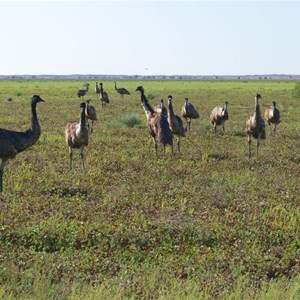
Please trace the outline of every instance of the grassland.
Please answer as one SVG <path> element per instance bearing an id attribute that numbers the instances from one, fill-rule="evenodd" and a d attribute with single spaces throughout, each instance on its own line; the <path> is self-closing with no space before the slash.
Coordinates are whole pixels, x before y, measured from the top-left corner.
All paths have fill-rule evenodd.
<path id="1" fill-rule="evenodd" d="M 37 109 L 42 129 L 42 136 L 36 145 L 8 163 L 4 176 L 4 190 L 0 198 L 0 299 L 299 299 L 300 287 L 300 101 L 292 97 L 294 81 L 128 81 L 118 82 L 118 86 L 127 88 L 132 94 L 121 101 L 112 81 L 104 81 L 104 87 L 110 95 L 111 104 L 102 108 L 93 91 L 94 82 L 90 82 L 92 91 L 87 95 L 97 110 L 98 118 L 86 152 L 87 173 L 82 173 L 78 152 L 75 156 L 73 170 L 69 171 L 68 150 L 64 140 L 65 123 L 79 119 L 80 109 L 76 92 L 86 81 L 39 81 L 0 81 L 0 127 L 15 130 L 26 130 L 30 122 L 29 100 L 32 94 L 38 94 L 47 102 L 39 104 Z M 191 132 L 181 141 L 182 156 L 172 155 L 169 149 L 156 160 L 152 141 L 146 127 L 145 116 L 135 89 L 139 85 L 143 85 L 152 105 L 157 104 L 160 99 L 172 94 L 175 111 L 179 114 L 186 96 L 200 112 L 200 119 L 192 122 Z M 269 130 L 258 157 L 248 158 L 247 139 L 245 135 L 245 120 L 254 110 L 254 96 L 258 91 L 262 96 L 262 111 L 275 100 L 283 117 L 275 137 L 270 137 Z M 214 135 L 208 119 L 211 109 L 225 101 L 229 102 L 230 119 L 226 125 L 226 134 Z"/>

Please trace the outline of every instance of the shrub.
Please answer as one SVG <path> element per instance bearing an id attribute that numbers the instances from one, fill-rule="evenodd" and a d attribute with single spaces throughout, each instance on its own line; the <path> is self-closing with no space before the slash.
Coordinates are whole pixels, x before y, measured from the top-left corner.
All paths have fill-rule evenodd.
<path id="1" fill-rule="evenodd" d="M 151 101 L 152 100 L 156 99 L 157 97 L 157 95 L 150 93 L 147 95 L 147 100 Z"/>
<path id="2" fill-rule="evenodd" d="M 136 115 L 132 114 L 128 114 L 121 117 L 120 119 L 112 120 L 107 124 L 107 127 L 111 129 L 115 129 L 123 127 L 128 127 L 132 128 L 134 127 L 138 127 L 141 125 L 141 121 Z"/>
<path id="3" fill-rule="evenodd" d="M 141 124 L 141 120 L 135 115 L 133 114 L 129 114 L 131 115 L 126 115 L 122 117 L 121 122 L 126 125 L 126 126 L 131 128 L 139 126 Z"/>

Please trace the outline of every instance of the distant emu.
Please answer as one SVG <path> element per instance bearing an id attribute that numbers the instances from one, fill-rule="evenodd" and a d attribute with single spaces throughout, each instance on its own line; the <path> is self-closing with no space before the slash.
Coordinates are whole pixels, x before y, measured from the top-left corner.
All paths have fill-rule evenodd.
<path id="1" fill-rule="evenodd" d="M 98 82 L 96 82 L 95 87 L 95 92 L 99 97 L 100 93 L 100 88 L 98 86 Z"/>
<path id="2" fill-rule="evenodd" d="M 256 94 L 255 99 L 255 109 L 254 113 L 250 116 L 246 122 L 246 131 L 248 136 L 249 152 L 249 157 L 251 157 L 251 136 L 253 136 L 256 140 L 257 138 L 257 147 L 256 151 L 257 155 L 259 151 L 260 139 L 264 139 L 266 138 L 265 127 L 265 123 L 262 117 L 261 116 L 259 103 L 259 99 L 261 99 L 261 95 L 260 94 Z"/>
<path id="3" fill-rule="evenodd" d="M 117 88 L 116 81 L 115 84 L 115 90 L 118 91 L 116 92 L 120 94 L 122 99 L 124 98 L 124 95 L 130 95 L 130 92 L 125 88 Z"/>
<path id="4" fill-rule="evenodd" d="M 88 145 L 88 130 L 86 122 L 86 104 L 87 103 L 83 102 L 80 104 L 80 108 L 82 109 L 79 122 L 76 122 L 68 123 L 65 128 L 65 136 L 66 142 L 69 147 L 70 169 L 72 169 L 73 153 L 73 149 L 75 148 L 80 149 L 80 157 L 82 165 L 83 170 L 85 171 L 84 156 L 84 147 Z"/>
<path id="5" fill-rule="evenodd" d="M 228 103 L 226 100 L 223 107 L 220 106 L 214 107 L 210 116 L 210 120 L 214 128 L 214 132 L 216 133 L 216 130 L 217 126 L 222 125 L 223 131 L 224 133 L 225 131 L 225 120 L 226 122 L 229 118 L 228 109 L 227 110 L 228 104 Z"/>
<path id="6" fill-rule="evenodd" d="M 104 106 L 109 103 L 109 100 L 108 93 L 103 90 L 103 83 L 100 83 L 100 92 L 99 96 L 102 106 Z"/>
<path id="7" fill-rule="evenodd" d="M 172 97 L 170 94 L 168 97 L 168 118 L 169 126 L 171 130 L 172 133 L 177 136 L 177 143 L 179 156 L 181 154 L 180 147 L 180 137 L 185 137 L 185 130 L 183 126 L 183 123 L 180 117 L 174 113 L 172 101 Z"/>
<path id="8" fill-rule="evenodd" d="M 90 130 L 91 135 L 93 132 L 93 124 L 95 120 L 96 122 L 97 118 L 96 111 L 94 106 L 90 104 L 90 101 L 92 100 L 87 100 L 86 103 L 86 116 L 88 120 L 91 120 L 91 126 L 90 128 L 89 123 L 88 121 L 87 125 Z"/>
<path id="9" fill-rule="evenodd" d="M 188 98 L 185 98 L 185 102 L 182 108 L 182 116 L 186 121 L 187 127 L 186 125 L 186 130 L 188 129 L 190 130 L 191 123 L 191 119 L 196 119 L 200 116 L 198 112 L 193 105 L 193 104 L 188 101 Z"/>
<path id="10" fill-rule="evenodd" d="M 3 129 L 0 129 L 0 158 L 2 159 L 0 169 L 0 193 L 3 189 L 3 178 L 4 168 L 7 161 L 16 157 L 17 154 L 27 149 L 36 143 L 40 137 L 41 131 L 37 115 L 36 108 L 37 103 L 45 101 L 38 96 L 39 95 L 34 95 L 31 100 L 31 126 L 28 130 L 24 132 L 20 132 Z"/>
<path id="11" fill-rule="evenodd" d="M 82 90 L 78 90 L 77 94 L 78 98 L 82 98 L 88 93 L 89 89 L 89 83 L 88 83 L 83 86 L 86 86 L 86 89 L 84 90 L 80 89 Z"/>
<path id="12" fill-rule="evenodd" d="M 275 135 L 276 128 L 277 127 L 275 126 L 281 122 L 280 117 L 280 113 L 276 106 L 276 102 L 274 100 L 271 107 L 267 108 L 264 114 L 265 120 L 267 121 L 270 128 L 270 133 L 272 136 L 272 128 L 271 124 L 274 124 L 273 134 Z"/>
<path id="13" fill-rule="evenodd" d="M 163 114 L 165 116 L 167 116 L 167 110 L 164 104 L 164 100 L 162 98 L 160 102 L 157 106 L 156 104 L 154 111 L 155 109 L 155 112 Z"/>

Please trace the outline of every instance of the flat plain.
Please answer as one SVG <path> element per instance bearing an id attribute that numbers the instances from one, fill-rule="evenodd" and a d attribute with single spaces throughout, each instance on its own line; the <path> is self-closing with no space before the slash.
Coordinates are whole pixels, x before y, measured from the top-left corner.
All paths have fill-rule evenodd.
<path id="1" fill-rule="evenodd" d="M 132 93 L 122 99 L 115 91 L 113 81 L 103 80 L 103 86 L 110 96 L 110 104 L 103 108 L 94 91 L 95 81 L 39 80 L 2 80 L 0 84 L 0 128 L 22 131 L 28 129 L 30 122 L 30 99 L 33 94 L 38 94 L 46 101 L 37 107 L 42 134 L 38 142 L 28 150 L 19 154 L 7 164 L 4 175 L 4 189 L 0 199 L 0 298 L 5 299 L 299 299 L 300 287 L 300 100 L 292 96 L 296 81 L 117 81 L 118 87 L 124 87 Z M 159 145 L 159 159 L 155 158 L 154 146 L 146 125 L 146 118 L 141 105 L 140 96 L 135 90 L 138 85 L 143 86 L 152 107 L 171 94 L 175 111 L 179 116 L 186 96 L 200 113 L 200 118 L 192 121 L 191 129 L 181 143 L 181 156 L 167 148 L 165 155 Z M 81 100 L 75 94 L 86 82 L 90 83 L 90 90 L 83 100 L 91 99 L 97 111 L 98 120 L 94 125 L 94 133 L 90 136 L 85 158 L 87 171 L 82 172 L 78 150 L 74 154 L 73 170 L 69 171 L 69 153 L 64 138 L 65 123 L 79 120 Z M 281 120 L 275 136 L 271 136 L 266 123 L 267 138 L 261 144 L 259 155 L 249 158 L 245 122 L 254 111 L 254 99 L 256 92 L 262 95 L 261 114 L 275 100 L 281 113 Z M 215 135 L 208 119 L 213 106 L 221 105 L 228 100 L 229 117 L 224 135 L 220 128 Z"/>

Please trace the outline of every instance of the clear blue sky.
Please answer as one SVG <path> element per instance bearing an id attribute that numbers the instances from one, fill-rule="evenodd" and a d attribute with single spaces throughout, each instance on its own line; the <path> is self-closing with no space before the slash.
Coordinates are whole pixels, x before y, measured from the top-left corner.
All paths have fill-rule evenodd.
<path id="1" fill-rule="evenodd" d="M 163 74 L 215 75 L 278 74 L 300 74 L 300 2 L 277 1 L 120 1 L 7 1 L 0 0 L 0 34 L 1 38 L 0 57 L 0 75 L 25 74 L 134 74 L 150 75 Z"/>

